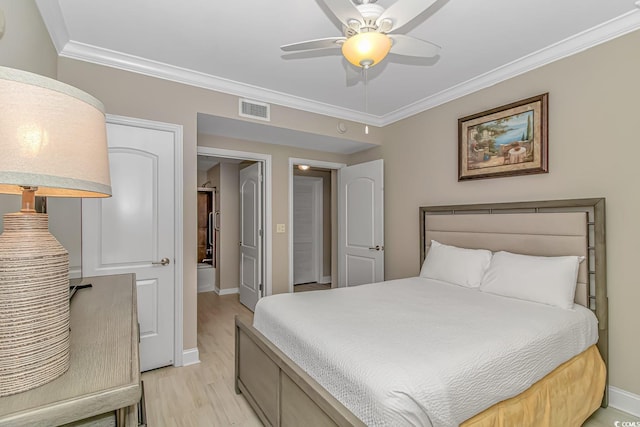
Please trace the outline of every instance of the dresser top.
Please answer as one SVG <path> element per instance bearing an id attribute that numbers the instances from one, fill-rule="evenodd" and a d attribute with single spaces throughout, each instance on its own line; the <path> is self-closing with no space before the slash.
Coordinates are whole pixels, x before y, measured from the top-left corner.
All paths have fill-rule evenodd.
<path id="1" fill-rule="evenodd" d="M 59 425 L 135 404 L 141 397 L 138 346 L 138 333 L 135 280 L 132 274 L 84 278 L 80 284 L 92 284 L 91 288 L 79 289 L 71 301 L 70 368 L 66 373 L 49 383 L 28 391 L 0 398 L 0 425 L 20 426 Z"/>

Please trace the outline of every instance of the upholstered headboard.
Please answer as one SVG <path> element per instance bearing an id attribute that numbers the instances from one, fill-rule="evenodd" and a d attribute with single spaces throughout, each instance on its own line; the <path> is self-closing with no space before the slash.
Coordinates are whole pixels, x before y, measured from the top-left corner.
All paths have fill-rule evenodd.
<path id="1" fill-rule="evenodd" d="M 588 271 L 588 239 L 587 212 L 554 212 L 544 214 L 524 213 L 447 215 L 427 215 L 425 227 L 425 243 L 428 248 L 432 239 L 442 243 L 467 248 L 488 249 L 494 252 L 501 250 L 528 255 L 549 256 L 574 255 L 585 257 L 585 261 L 580 264 L 576 290 L 575 303 L 589 307 Z"/>
<path id="2" fill-rule="evenodd" d="M 585 261 L 580 264 L 576 291 L 575 302 L 590 308 L 595 312 L 599 322 L 599 350 L 606 364 L 608 353 L 608 341 L 606 277 L 605 212 L 605 198 L 549 201 L 420 207 L 420 261 L 422 265 L 432 239 L 450 245 L 468 248 L 484 248 L 495 252 L 501 250 L 517 253 L 542 256 L 576 255 L 585 257 Z"/>

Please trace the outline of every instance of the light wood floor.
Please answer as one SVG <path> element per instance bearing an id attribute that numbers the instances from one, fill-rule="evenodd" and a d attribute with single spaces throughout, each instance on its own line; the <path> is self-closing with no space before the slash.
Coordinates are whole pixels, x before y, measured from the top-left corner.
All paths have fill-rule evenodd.
<path id="1" fill-rule="evenodd" d="M 219 296 L 213 292 L 198 293 L 198 346 L 201 363 L 181 368 L 168 367 L 144 373 L 142 377 L 144 382 L 148 423 L 148 427 L 179 426 L 199 427 L 212 426 L 261 426 L 260 421 L 241 395 L 236 395 L 234 388 L 234 317 L 237 313 L 251 319 L 252 313 L 238 302 L 238 295 Z M 583 426 L 588 427 L 613 427 L 615 421 L 640 421 L 638 418 L 611 408 L 598 410 Z"/>
<path id="2" fill-rule="evenodd" d="M 261 426 L 261 423 L 242 395 L 236 395 L 234 387 L 234 316 L 239 313 L 251 318 L 252 313 L 238 302 L 238 295 L 219 296 L 213 292 L 198 293 L 198 348 L 201 363 L 180 368 L 168 367 L 144 373 L 142 377 L 144 382 L 148 427 L 179 426 Z"/>
<path id="3" fill-rule="evenodd" d="M 322 284 L 314 282 L 312 283 L 303 284 L 295 285 L 294 288 L 294 292 L 303 292 L 317 290 L 326 290 L 331 289 L 331 283 L 326 284 Z"/>

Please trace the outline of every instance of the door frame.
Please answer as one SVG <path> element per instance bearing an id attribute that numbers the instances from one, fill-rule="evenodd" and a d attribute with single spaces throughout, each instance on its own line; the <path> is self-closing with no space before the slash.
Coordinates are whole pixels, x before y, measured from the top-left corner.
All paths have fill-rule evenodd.
<path id="1" fill-rule="evenodd" d="M 324 222 L 323 207 L 323 202 L 324 180 L 322 177 L 293 175 L 294 184 L 297 179 L 311 183 L 312 189 L 313 208 L 312 215 L 315 220 L 312 222 L 311 229 L 313 237 L 313 246 L 312 257 L 315 268 L 315 281 L 321 284 L 323 275 L 324 254 L 323 253 L 324 248 L 323 229 Z M 294 224 L 292 220 L 291 227 L 291 234 L 294 235 Z M 292 202 L 295 198 L 295 189 L 292 198 Z"/>
<path id="2" fill-rule="evenodd" d="M 262 241 L 263 259 L 263 268 L 264 287 L 263 296 L 267 296 L 272 294 L 272 230 L 271 222 L 272 212 L 272 202 L 271 198 L 272 190 L 272 156 L 268 154 L 241 151 L 211 147 L 201 146 L 197 146 L 197 155 L 201 155 L 224 158 L 248 160 L 259 161 L 263 162 L 264 191 L 263 196 L 263 237 Z"/>
<path id="3" fill-rule="evenodd" d="M 183 210 L 184 206 L 183 187 L 183 126 L 175 124 L 116 115 L 106 113 L 106 122 L 109 123 L 164 131 L 173 133 L 174 148 L 174 251 L 174 366 L 183 366 L 185 349 L 183 347 L 183 258 L 184 253 L 183 246 Z"/>
<path id="4" fill-rule="evenodd" d="M 288 280 L 289 284 L 289 291 L 291 294 L 294 290 L 293 279 L 293 234 L 291 230 L 293 223 L 293 167 L 297 164 L 305 164 L 314 167 L 337 170 L 347 166 L 345 163 L 341 163 L 299 158 L 288 157 L 288 191 L 289 225 L 290 231 L 288 234 L 288 246 L 289 268 Z"/>

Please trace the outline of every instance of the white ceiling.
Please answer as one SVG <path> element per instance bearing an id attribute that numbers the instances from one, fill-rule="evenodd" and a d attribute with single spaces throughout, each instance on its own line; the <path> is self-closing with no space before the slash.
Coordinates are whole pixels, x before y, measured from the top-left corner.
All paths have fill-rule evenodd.
<path id="1" fill-rule="evenodd" d="M 363 81 L 357 70 L 341 57 L 339 49 L 320 55 L 313 53 L 284 54 L 278 46 L 305 40 L 342 35 L 339 24 L 321 0 L 232 1 L 194 0 L 115 0 L 105 1 L 67 0 L 37 0 L 42 16 L 60 55 L 129 70 L 263 101 L 379 126 L 385 125 L 640 28 L 640 1 L 625 0 L 440 0 L 399 32 L 442 45 L 440 56 L 429 60 L 410 59 L 391 55 L 369 71 L 369 106 L 365 112 Z M 378 0 L 386 8 L 396 0 Z"/>

